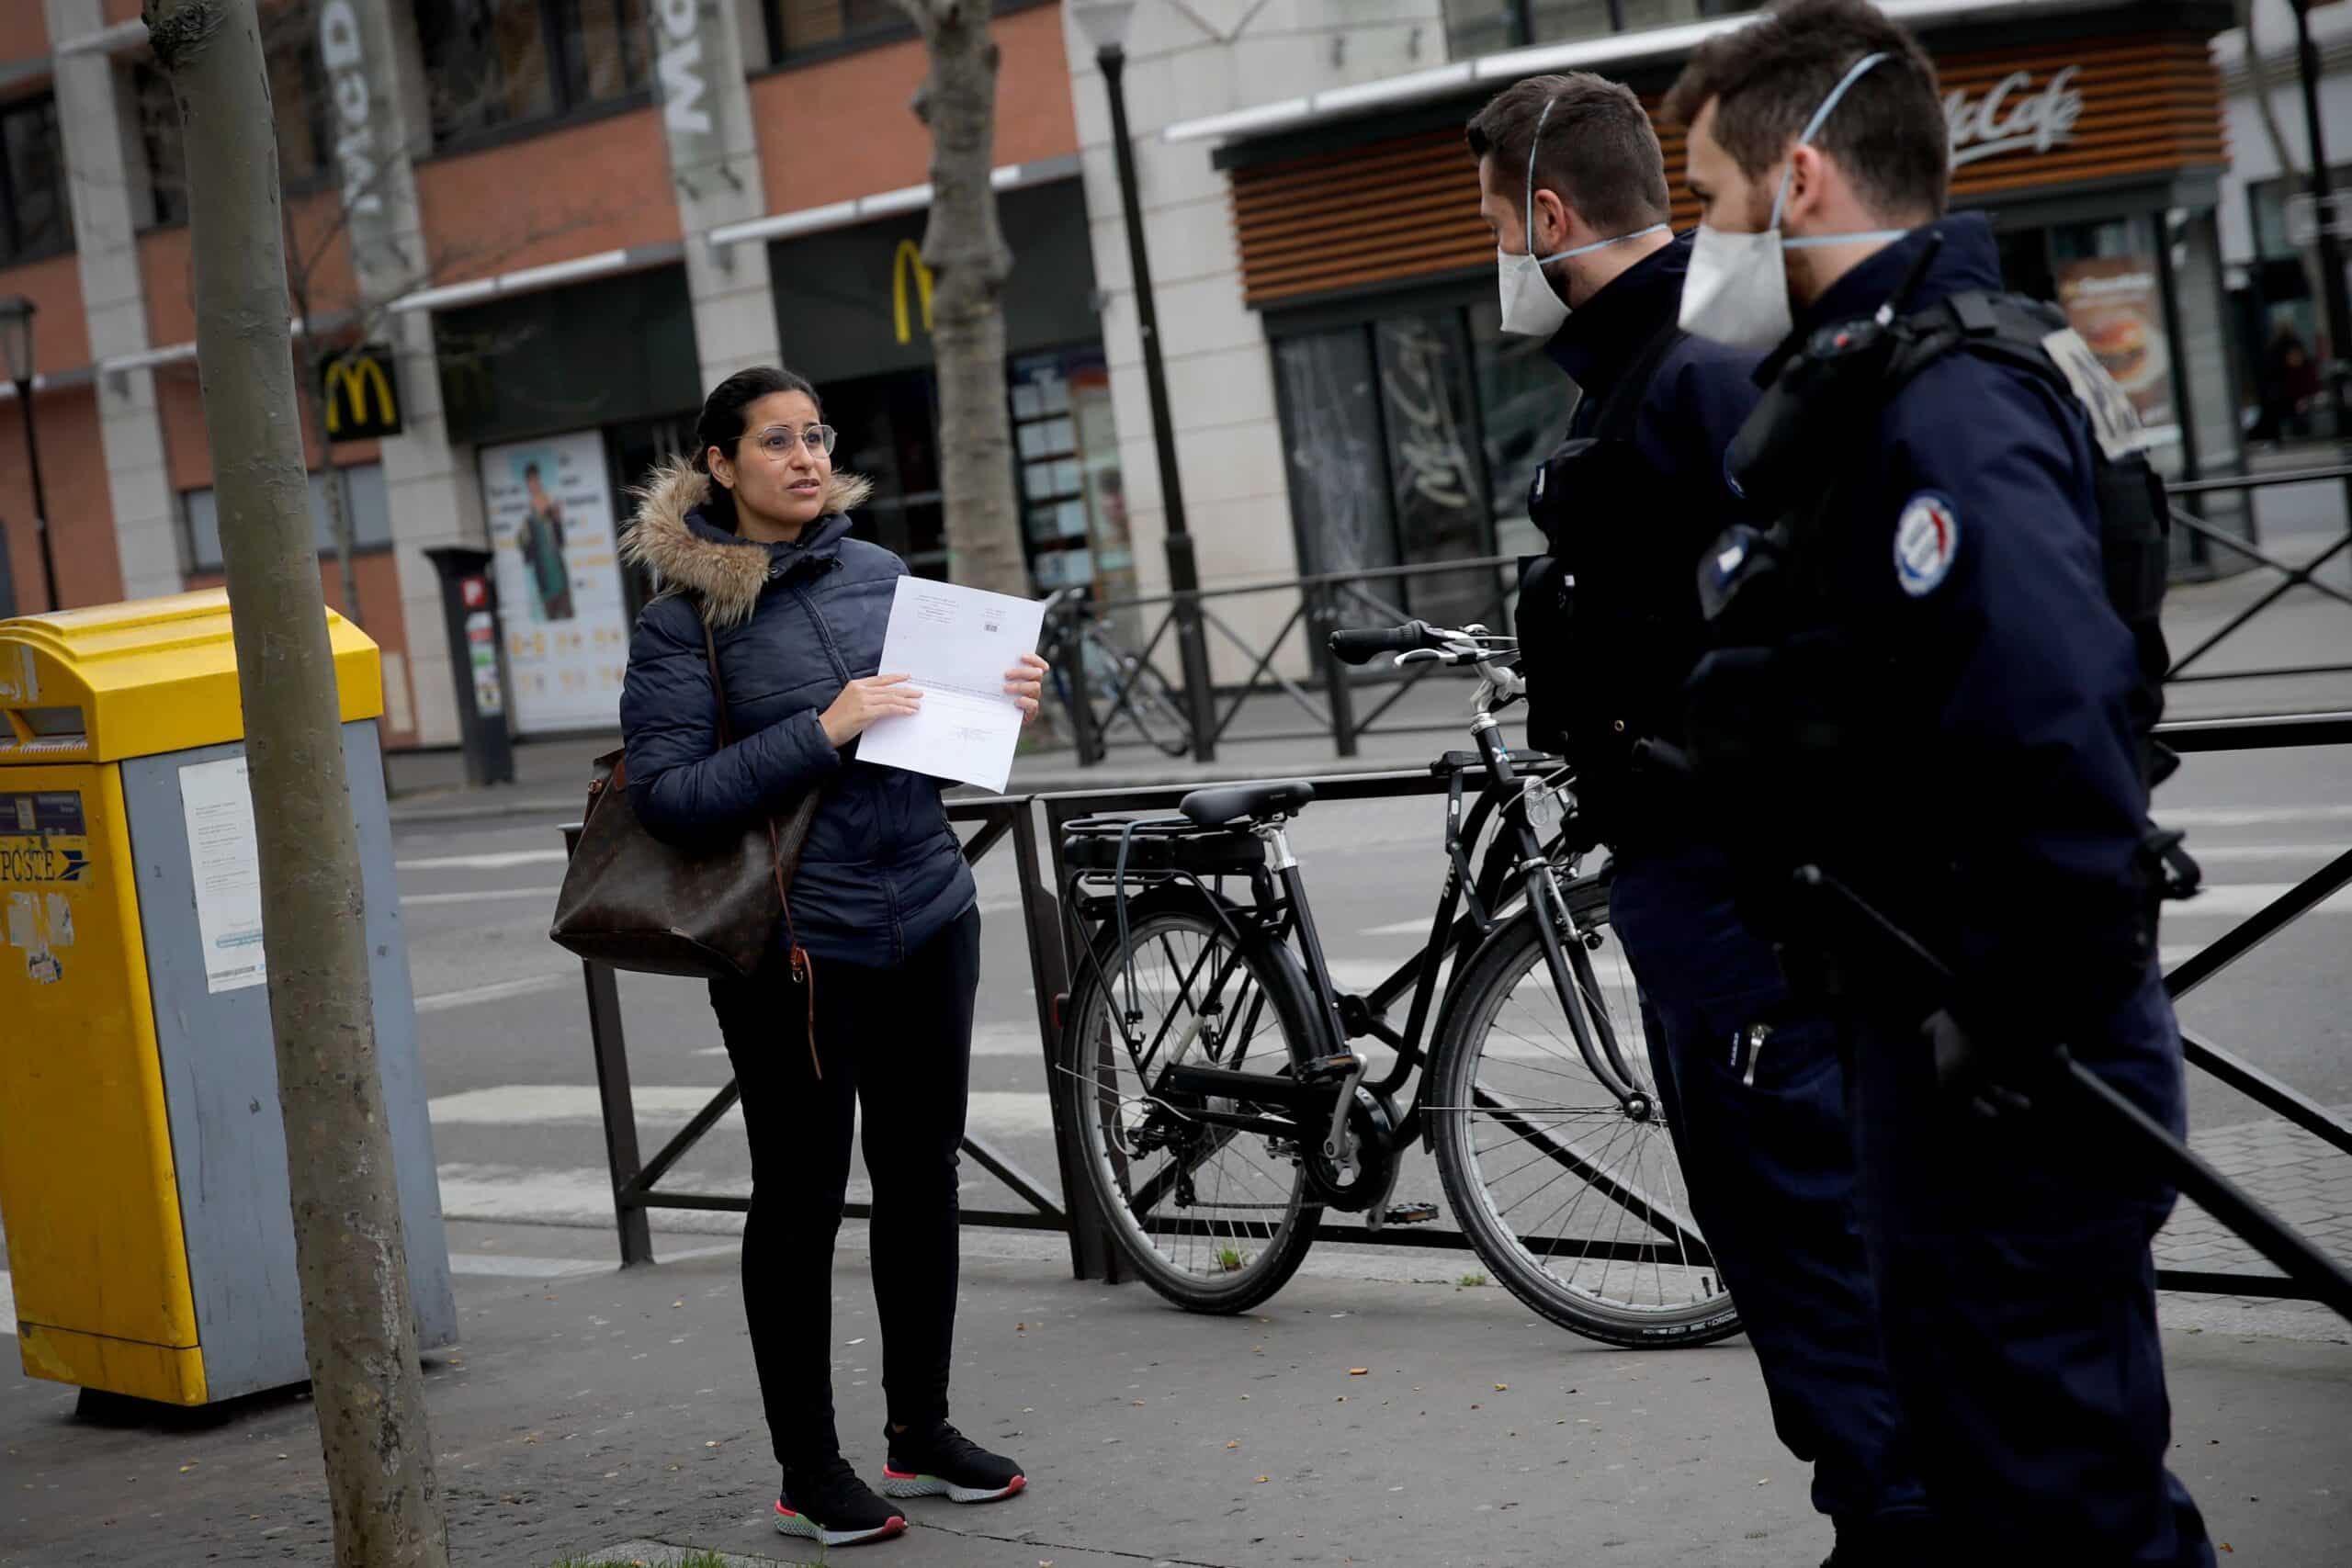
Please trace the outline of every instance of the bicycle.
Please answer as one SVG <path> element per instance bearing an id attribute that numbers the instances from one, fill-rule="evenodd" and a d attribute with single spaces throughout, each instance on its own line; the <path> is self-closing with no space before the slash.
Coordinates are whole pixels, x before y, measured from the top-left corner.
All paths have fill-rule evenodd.
<path id="1" fill-rule="evenodd" d="M 1189 1311 L 1234 1314 L 1263 1303 L 1294 1275 L 1330 1211 L 1363 1214 L 1373 1226 L 1435 1218 L 1387 1208 L 1400 1153 L 1429 1136 L 1449 1204 L 1473 1250 L 1518 1298 L 1558 1325 L 1615 1346 L 1705 1345 L 1737 1332 L 1740 1321 L 1684 1202 L 1679 1168 L 1653 1085 L 1631 974 L 1608 958 L 1607 894 L 1600 876 L 1579 874 L 1572 778 L 1555 758 L 1508 750 L 1495 715 L 1523 695 L 1510 638 L 1411 623 L 1388 630 L 1335 632 L 1332 651 L 1351 664 L 1379 656 L 1476 669 L 1472 751 L 1446 751 L 1431 766 L 1447 783 L 1444 880 L 1424 947 L 1367 996 L 1336 988 L 1286 826 L 1314 797 L 1304 781 L 1210 786 L 1184 796 L 1174 817 L 1085 818 L 1068 824 L 1063 847 L 1068 906 L 1088 931 L 1051 1075 L 1074 1157 L 1123 1253 L 1158 1292 Z M 1367 1052 L 1375 1044 L 1395 1057 L 1376 1079 Z M 1495 829 L 1475 874 L 1471 855 L 1490 824 Z M 1401 1029 L 1388 1015 L 1410 996 Z"/>
<path id="2" fill-rule="evenodd" d="M 1075 585 L 1057 590 L 1045 601 L 1046 657 L 1052 668 L 1057 694 L 1077 725 L 1083 762 L 1102 761 L 1110 728 L 1123 721 L 1143 739 L 1171 758 L 1184 758 L 1192 749 L 1192 722 L 1172 687 L 1153 665 L 1121 648 L 1096 616 L 1090 589 Z M 1091 694 L 1102 693 L 1108 707 L 1098 710 Z"/>

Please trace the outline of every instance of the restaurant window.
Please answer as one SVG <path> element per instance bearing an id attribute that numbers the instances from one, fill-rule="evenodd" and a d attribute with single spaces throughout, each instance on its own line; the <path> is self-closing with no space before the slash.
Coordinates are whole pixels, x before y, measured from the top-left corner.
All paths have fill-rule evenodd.
<path id="1" fill-rule="evenodd" d="M 1523 486 L 1515 500 L 1500 492 L 1493 457 L 1534 447 L 1532 378 L 1521 385 L 1524 366 L 1502 366 L 1498 351 L 1473 340 L 1493 335 L 1493 308 L 1448 306 L 1394 313 L 1374 321 L 1277 337 L 1274 356 L 1299 558 L 1306 574 L 1361 573 L 1390 567 L 1434 566 L 1495 554 L 1500 518 L 1524 515 Z M 1498 574 L 1485 569 L 1374 581 L 1365 591 L 1400 612 L 1446 625 L 1498 619 Z M 1482 428 L 1480 401 L 1509 401 L 1515 390 L 1523 400 L 1507 413 L 1529 428 L 1498 447 Z M 1565 406 L 1565 389 L 1551 371 L 1554 409 Z"/>
<path id="2" fill-rule="evenodd" d="M 66 251 L 73 240 L 55 96 L 46 93 L 0 105 L 0 265 L 15 265 Z"/>
<path id="3" fill-rule="evenodd" d="M 647 0 L 424 0 L 417 12 L 436 140 L 446 141 L 573 115 L 606 104 L 628 100 L 650 91 L 650 69 Z"/>
<path id="4" fill-rule="evenodd" d="M 336 471 L 346 480 L 355 549 L 362 551 L 388 547 L 391 542 L 391 530 L 382 468 L 377 463 L 345 466 Z M 215 491 L 206 488 L 186 491 L 182 499 L 187 527 L 190 569 L 197 573 L 218 572 L 223 565 Z M 315 470 L 309 475 L 309 497 L 315 547 L 321 555 L 331 555 L 334 547 L 334 527 L 325 488 L 327 475 Z"/>
<path id="5" fill-rule="evenodd" d="M 917 30 L 899 0 L 762 0 L 762 11 L 770 61 L 790 64 L 918 37 Z M 992 15 L 1001 16 L 1046 4 L 1051 0 L 993 0 Z"/>
<path id="6" fill-rule="evenodd" d="M 1444 0 L 1443 11 L 1451 58 L 1466 59 L 1532 44 L 1555 43 L 1669 26 L 1753 10 L 1761 0 Z"/>
<path id="7" fill-rule="evenodd" d="M 327 172 L 328 131 L 325 118 L 330 98 L 314 38 L 307 24 L 294 26 L 288 17 L 308 18 L 310 12 L 275 13 L 265 26 L 264 44 L 281 182 L 297 190 L 316 182 Z M 161 72 L 142 62 L 130 66 L 130 85 L 146 164 L 147 184 L 143 200 L 133 195 L 147 227 L 184 222 L 187 216 L 187 180 L 178 110 L 168 82 Z"/>

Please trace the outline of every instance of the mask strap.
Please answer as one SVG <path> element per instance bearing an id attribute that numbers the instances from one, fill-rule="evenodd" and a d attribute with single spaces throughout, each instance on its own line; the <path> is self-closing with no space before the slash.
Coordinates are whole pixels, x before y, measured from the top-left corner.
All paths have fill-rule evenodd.
<path id="1" fill-rule="evenodd" d="M 1539 116 L 1538 123 L 1531 139 L 1531 146 L 1526 172 L 1523 241 L 1529 254 L 1533 254 L 1534 240 L 1532 226 L 1532 201 L 1535 170 L 1542 131 L 1555 99 L 1547 99 Z M 1547 265 L 1540 261 L 1537 265 Z"/>
<path id="2" fill-rule="evenodd" d="M 1661 221 L 1638 230 L 1610 238 L 1592 242 L 1563 251 L 1543 260 L 1539 265 L 1548 265 L 1552 263 L 1638 239 L 1652 233 L 1670 231 L 1669 224 Z"/>
<path id="3" fill-rule="evenodd" d="M 1526 197 L 1523 236 L 1530 255 L 1533 254 L 1532 201 L 1535 169 L 1542 130 L 1555 99 L 1547 100 L 1540 115 L 1532 143 L 1526 174 Z M 1558 261 L 1643 237 L 1650 233 L 1671 231 L 1668 222 L 1658 222 L 1636 231 L 1568 249 L 1537 260 L 1537 266 L 1546 266 Z"/>
<path id="4" fill-rule="evenodd" d="M 1810 144 L 1841 98 L 1854 84 L 1876 65 L 1889 57 L 1884 51 L 1867 54 L 1851 67 L 1830 92 L 1796 139 L 1796 147 Z M 1792 156 L 1779 185 L 1768 228 L 1777 231 L 1781 227 L 1782 211 L 1793 173 Z"/>

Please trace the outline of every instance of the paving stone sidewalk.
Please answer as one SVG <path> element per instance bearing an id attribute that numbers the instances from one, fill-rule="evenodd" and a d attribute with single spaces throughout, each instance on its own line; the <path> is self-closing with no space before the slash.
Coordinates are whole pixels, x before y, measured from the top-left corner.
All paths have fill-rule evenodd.
<path id="1" fill-rule="evenodd" d="M 2352 1156 L 2283 1119 L 2265 1119 L 2191 1134 L 2191 1146 L 2215 1168 L 2332 1256 L 2352 1266 Z M 2162 1268 L 2278 1275 L 2278 1270 L 2199 1206 L 2183 1200 L 2154 1247 L 2157 1262 Z M 2191 1299 L 2206 1307 L 2303 1317 L 2316 1332 L 2352 1337 L 2352 1328 L 2319 1304 L 2250 1296 L 2201 1296 Z M 2340 1121 L 2352 1120 L 2352 1106 L 2329 1108 Z M 2227 1321 L 2210 1318 L 2215 1327 L 2227 1328 Z"/>
<path id="2" fill-rule="evenodd" d="M 1541 1325 L 1500 1290 L 1303 1276 L 1255 1314 L 1216 1319 L 1177 1313 L 1140 1287 L 1075 1283 L 1056 1262 L 967 1255 L 956 1375 L 957 1419 L 978 1439 L 1020 1454 L 1033 1481 L 1024 1496 L 987 1509 L 916 1503 L 910 1537 L 853 1554 L 859 1564 L 933 1568 L 1264 1568 L 1271 1564 L 1436 1568 L 1583 1562 L 1811 1568 L 1828 1549 L 1828 1529 L 1807 1505 L 1805 1472 L 1778 1446 L 1746 1342 L 1662 1354 L 1612 1350 Z M 814 1557 L 772 1533 L 765 1514 L 775 1480 L 753 1386 L 737 1270 L 730 1258 L 533 1283 L 467 1280 L 459 1286 L 463 1346 L 429 1376 L 431 1419 L 458 1568 L 533 1568 L 622 1547 L 718 1548 L 760 1564 Z M 28 1380 L 0 1371 L 0 1568 L 198 1568 L 209 1563 L 325 1563 L 331 1554 L 310 1407 L 285 1396 L 249 1402 L 203 1422 L 107 1426 L 75 1418 L 73 1391 Z M 2352 1520 L 2352 1347 L 2211 1332 L 2166 1336 L 2176 1416 L 2171 1463 L 2195 1491 L 2233 1562 L 2306 1565 L 2336 1560 Z M 837 1269 L 833 1357 L 844 1445 L 868 1469 L 881 1459 L 878 1337 L 864 1248 L 853 1247 Z"/>

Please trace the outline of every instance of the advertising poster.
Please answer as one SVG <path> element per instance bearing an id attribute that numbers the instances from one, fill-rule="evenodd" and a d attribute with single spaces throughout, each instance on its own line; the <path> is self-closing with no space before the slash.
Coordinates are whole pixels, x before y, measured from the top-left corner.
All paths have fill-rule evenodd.
<path id="1" fill-rule="evenodd" d="M 616 723 L 628 636 L 613 497 L 601 435 L 587 432 L 482 449 L 480 461 L 517 731 L 524 734 L 613 728 Z"/>
<path id="2" fill-rule="evenodd" d="M 2058 299 L 2074 328 L 2133 404 L 2152 446 L 2179 439 L 2172 388 L 2170 352 L 2154 258 L 2144 254 L 2076 259 L 2059 263 L 2054 270 Z"/>

